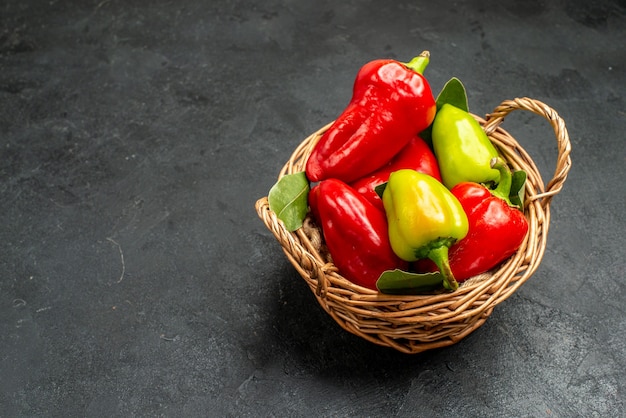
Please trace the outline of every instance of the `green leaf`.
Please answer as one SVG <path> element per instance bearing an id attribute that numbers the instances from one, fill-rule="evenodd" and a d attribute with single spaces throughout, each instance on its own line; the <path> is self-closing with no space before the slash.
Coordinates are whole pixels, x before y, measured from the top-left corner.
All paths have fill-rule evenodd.
<path id="1" fill-rule="evenodd" d="M 301 227 L 308 210 L 308 194 L 310 190 L 309 183 L 304 172 L 289 174 L 284 176 L 275 184 L 271 188 L 268 195 L 269 206 L 271 210 L 275 212 L 278 218 L 282 220 L 288 230 L 293 231 Z"/>
<path id="2" fill-rule="evenodd" d="M 523 212 L 525 197 L 525 185 L 527 177 L 527 173 L 523 170 L 518 170 L 514 172 L 513 171 L 512 176 L 510 194 L 509 198 L 512 204 L 518 206 Z"/>
<path id="3" fill-rule="evenodd" d="M 432 146 L 432 122 L 427 128 L 419 133 L 419 135 L 431 148 Z"/>
<path id="4" fill-rule="evenodd" d="M 454 106 L 467 112 L 469 112 L 468 100 L 465 87 L 459 79 L 453 76 L 445 85 L 436 100 L 437 111 L 446 103 Z"/>
<path id="5" fill-rule="evenodd" d="M 443 276 L 438 272 L 418 274 L 419 273 L 412 273 L 397 269 L 383 272 L 377 281 L 376 285 L 379 291 L 386 294 L 405 295 L 428 293 L 443 287 Z"/>
<path id="6" fill-rule="evenodd" d="M 375 193 L 382 199 L 385 188 L 386 188 L 387 182 L 377 185 L 374 189 Z"/>

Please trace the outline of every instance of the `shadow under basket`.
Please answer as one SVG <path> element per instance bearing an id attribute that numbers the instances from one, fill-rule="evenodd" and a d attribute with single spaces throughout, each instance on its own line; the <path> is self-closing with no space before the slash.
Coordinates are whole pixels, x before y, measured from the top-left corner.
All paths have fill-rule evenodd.
<path id="1" fill-rule="evenodd" d="M 414 353 L 455 344 L 482 325 L 491 314 L 495 306 L 509 297 L 536 271 L 543 257 L 546 246 L 550 219 L 550 204 L 552 197 L 561 190 L 571 166 L 570 152 L 571 144 L 564 122 L 554 110 L 542 102 L 527 97 L 504 101 L 483 119 L 473 115 L 512 168 L 527 171 L 525 212 L 529 225 L 527 236 L 516 253 L 495 269 L 466 281 L 454 292 L 429 295 L 388 295 L 356 285 L 341 276 L 324 245 L 322 234 L 311 218 L 307 217 L 302 228 L 290 233 L 269 207 L 267 197 L 260 198 L 255 205 L 259 216 L 281 245 L 288 259 L 309 286 L 322 308 L 344 329 L 373 343 L 392 348 L 405 353 Z M 546 187 L 533 160 L 511 135 L 499 126 L 507 115 L 514 110 L 526 110 L 544 117 L 554 129 L 558 151 L 555 174 Z M 296 149 L 277 177 L 305 171 L 306 162 L 314 146 L 331 124 L 328 124 L 304 140 Z"/>

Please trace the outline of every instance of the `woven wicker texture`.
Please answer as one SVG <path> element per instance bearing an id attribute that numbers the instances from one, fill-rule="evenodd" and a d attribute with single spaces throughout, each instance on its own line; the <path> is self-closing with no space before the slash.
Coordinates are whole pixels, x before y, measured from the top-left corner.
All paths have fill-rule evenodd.
<path id="1" fill-rule="evenodd" d="M 527 97 L 504 101 L 485 119 L 474 116 L 512 168 L 525 170 L 527 174 L 525 215 L 529 222 L 529 232 L 516 254 L 492 271 L 470 279 L 462 284 L 457 291 L 451 293 L 409 296 L 385 295 L 353 284 L 339 274 L 325 248 L 321 232 L 310 217 L 306 219 L 303 227 L 293 232 L 287 231 L 282 223 L 269 208 L 267 196 L 256 201 L 256 212 L 279 242 L 288 259 L 307 283 L 322 307 L 342 328 L 371 342 L 407 353 L 415 353 L 456 343 L 483 324 L 498 304 L 505 300 L 536 271 L 544 255 L 550 220 L 550 201 L 561 189 L 571 167 L 570 151 L 571 145 L 565 124 L 556 111 L 539 101 Z M 554 175 L 546 187 L 533 160 L 511 135 L 499 126 L 505 118 L 513 110 L 527 110 L 545 118 L 553 128 L 556 137 L 558 154 Z M 307 158 L 323 133 L 329 128 L 328 124 L 304 140 L 296 149 L 277 177 L 304 171 Z"/>

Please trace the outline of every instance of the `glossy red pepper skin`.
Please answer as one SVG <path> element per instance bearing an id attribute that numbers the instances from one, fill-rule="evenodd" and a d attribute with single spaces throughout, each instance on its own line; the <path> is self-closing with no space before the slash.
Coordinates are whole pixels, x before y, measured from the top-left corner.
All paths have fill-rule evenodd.
<path id="1" fill-rule="evenodd" d="M 515 253 L 522 243 L 528 231 L 528 223 L 522 212 L 518 209 L 509 205 L 506 201 L 492 194 L 490 190 L 479 184 L 471 182 L 463 182 L 458 184 L 451 189 L 452 194 L 458 199 L 467 215 L 469 223 L 469 230 L 467 236 L 449 248 L 449 261 L 451 269 L 458 282 L 463 282 L 469 278 L 492 269 Z M 436 271 L 436 266 L 427 260 L 418 262 L 418 269 L 424 271 Z"/>
<path id="2" fill-rule="evenodd" d="M 351 101 L 341 114 L 323 135 L 312 151 L 306 166 L 306 175 L 310 181 L 315 182 L 330 178 L 336 178 L 348 183 L 376 170 L 386 164 L 396 154 L 416 135 L 428 127 L 434 119 L 436 111 L 435 101 L 430 87 L 423 75 L 405 64 L 391 59 L 382 59 L 369 62 L 360 69 L 356 77 Z"/>
<path id="3" fill-rule="evenodd" d="M 312 213 L 321 227 L 326 245 L 341 275 L 355 284 L 371 289 L 376 290 L 376 282 L 384 270 L 407 269 L 407 263 L 399 259 L 394 253 L 389 242 L 386 215 L 345 183 L 336 179 L 329 179 L 321 182 L 311 190 L 309 197 L 309 203 Z"/>
<path id="4" fill-rule="evenodd" d="M 437 160 L 434 153 L 423 139 L 418 136 L 414 136 L 410 141 L 389 163 L 377 170 L 361 178 L 350 184 L 353 188 L 381 210 L 384 210 L 383 202 L 379 195 L 375 192 L 375 187 L 386 182 L 392 172 L 402 169 L 410 169 L 430 175 L 441 182 L 441 176 Z"/>

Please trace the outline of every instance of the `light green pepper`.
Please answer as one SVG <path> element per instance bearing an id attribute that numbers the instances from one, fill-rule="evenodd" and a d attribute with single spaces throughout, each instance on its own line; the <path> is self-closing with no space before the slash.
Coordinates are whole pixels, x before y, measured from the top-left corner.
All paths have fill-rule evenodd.
<path id="1" fill-rule="evenodd" d="M 478 122 L 469 113 L 450 104 L 444 104 L 437 113 L 432 128 L 432 138 L 433 148 L 438 161 L 443 183 L 449 189 L 461 182 L 467 181 L 485 184 L 497 184 L 500 176 L 498 170 L 491 168 L 490 163 L 492 158 L 498 157 L 498 152 L 487 136 Z"/>

